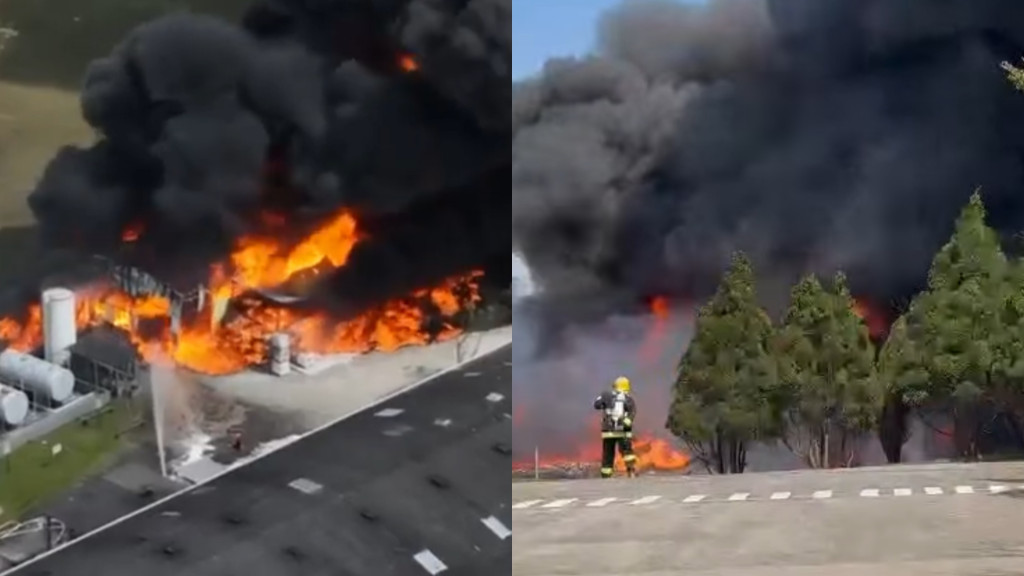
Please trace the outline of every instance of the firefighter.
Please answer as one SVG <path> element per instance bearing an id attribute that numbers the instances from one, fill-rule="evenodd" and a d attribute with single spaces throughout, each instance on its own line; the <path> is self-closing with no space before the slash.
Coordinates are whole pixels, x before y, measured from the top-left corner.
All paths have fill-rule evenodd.
<path id="1" fill-rule="evenodd" d="M 636 456 L 633 451 L 632 441 L 633 433 L 633 424 L 636 414 L 636 405 L 631 393 L 631 384 L 628 378 L 621 377 L 616 380 L 612 389 L 601 394 L 594 403 L 594 408 L 603 412 L 602 423 L 602 453 L 601 474 L 603 478 L 611 478 L 614 473 L 614 463 L 617 451 L 621 454 L 629 477 L 636 477 Z"/>

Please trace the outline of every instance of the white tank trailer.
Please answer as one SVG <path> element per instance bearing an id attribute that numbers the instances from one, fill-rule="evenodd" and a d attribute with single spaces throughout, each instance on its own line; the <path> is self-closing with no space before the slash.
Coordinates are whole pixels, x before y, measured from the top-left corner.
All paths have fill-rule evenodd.
<path id="1" fill-rule="evenodd" d="M 281 377 L 291 374 L 291 336 L 286 333 L 276 333 L 269 336 L 268 347 L 268 357 L 269 369 L 272 374 Z"/>
<path id="2" fill-rule="evenodd" d="M 13 428 L 22 425 L 27 419 L 29 412 L 29 402 L 27 396 L 20 390 L 0 384 L 0 424 Z"/>
<path id="3" fill-rule="evenodd" d="M 68 369 L 43 360 L 36 357 L 11 350 L 5 350 L 0 355 L 0 380 L 7 383 L 21 388 L 33 396 L 32 400 L 39 401 L 44 400 L 60 404 L 67 402 L 74 394 L 75 379 L 73 373 Z"/>
<path id="4" fill-rule="evenodd" d="M 72 291 L 62 288 L 53 288 L 43 292 L 42 297 L 44 349 L 44 357 L 48 362 L 60 366 L 66 366 L 70 363 L 71 349 L 77 342 L 76 303 L 75 295 Z"/>

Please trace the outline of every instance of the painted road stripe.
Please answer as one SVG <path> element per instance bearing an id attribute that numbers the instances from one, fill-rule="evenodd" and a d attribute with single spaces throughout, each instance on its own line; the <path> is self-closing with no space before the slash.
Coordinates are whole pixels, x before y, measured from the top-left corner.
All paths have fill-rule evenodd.
<path id="1" fill-rule="evenodd" d="M 482 523 L 497 537 L 502 541 L 507 540 L 512 536 L 511 530 L 497 518 L 492 516 L 482 520 Z"/>
<path id="2" fill-rule="evenodd" d="M 596 508 L 605 507 L 617 501 L 617 498 L 604 498 L 588 503 L 586 507 Z"/>
<path id="3" fill-rule="evenodd" d="M 708 497 L 705 495 L 691 495 L 684 499 L 683 503 L 692 504 L 699 503 L 705 500 Z"/>
<path id="4" fill-rule="evenodd" d="M 822 500 L 831 499 L 833 496 L 833 491 L 829 490 L 825 490 L 821 491 L 813 492 L 812 498 L 818 500 Z"/>
<path id="5" fill-rule="evenodd" d="M 990 493 L 995 494 L 1003 494 L 1009 492 L 1010 490 L 1008 486 L 998 485 L 994 485 L 989 487 Z"/>
<path id="6" fill-rule="evenodd" d="M 570 499 L 564 499 L 556 500 L 546 504 L 542 505 L 541 508 L 548 509 L 555 509 L 564 508 L 570 506 L 579 500 L 575 498 Z"/>
<path id="7" fill-rule="evenodd" d="M 955 488 L 956 494 L 961 495 L 970 495 L 975 494 L 974 488 L 970 486 L 959 486 Z"/>
<path id="8" fill-rule="evenodd" d="M 771 495 L 770 499 L 774 501 L 789 500 L 792 496 L 792 492 L 777 492 Z"/>
<path id="9" fill-rule="evenodd" d="M 635 506 L 649 505 L 657 502 L 663 498 L 660 496 L 647 496 L 634 500 L 629 504 Z"/>
<path id="10" fill-rule="evenodd" d="M 865 498 L 876 498 L 880 497 L 880 490 L 874 489 L 867 489 L 860 492 L 860 497 Z"/>
<path id="11" fill-rule="evenodd" d="M 940 496 L 944 494 L 944 489 L 937 487 L 926 487 L 924 490 L 925 494 L 929 496 Z"/>
<path id="12" fill-rule="evenodd" d="M 543 503 L 543 500 L 533 500 L 531 501 L 526 501 L 515 504 L 512 507 L 513 510 L 522 510 L 531 508 Z"/>
<path id="13" fill-rule="evenodd" d="M 749 500 L 751 494 L 747 493 L 735 493 L 728 498 L 728 501 L 733 502 L 741 502 Z"/>
<path id="14" fill-rule="evenodd" d="M 894 490 L 894 496 L 899 497 L 909 497 L 913 495 L 913 490 L 911 489 L 899 488 Z"/>

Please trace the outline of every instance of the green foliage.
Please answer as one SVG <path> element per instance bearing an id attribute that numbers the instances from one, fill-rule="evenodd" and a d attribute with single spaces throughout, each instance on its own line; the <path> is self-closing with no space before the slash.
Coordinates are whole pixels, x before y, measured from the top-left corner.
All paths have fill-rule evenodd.
<path id="1" fill-rule="evenodd" d="M 772 435 L 776 424 L 773 396 L 776 392 L 775 364 L 769 352 L 773 327 L 768 316 L 756 302 L 754 274 L 749 260 L 744 255 L 736 255 L 715 296 L 699 313 L 695 337 L 681 360 L 666 428 L 690 445 L 692 453 L 709 467 L 722 472 L 741 472 L 744 465 L 742 455 L 744 443 Z"/>
<path id="2" fill-rule="evenodd" d="M 879 386 L 875 371 L 875 351 L 867 327 L 857 313 L 844 276 L 839 273 L 828 290 L 813 276 L 806 277 L 793 289 L 790 306 L 778 338 L 777 353 L 785 394 L 784 413 L 786 426 L 783 441 L 811 467 L 828 467 L 836 455 L 846 462 L 851 460 L 852 441 L 875 427 L 884 399 L 884 390 Z"/>
<path id="3" fill-rule="evenodd" d="M 1007 353 L 1013 349 L 1013 342 L 1006 339 L 1004 320 L 1006 307 L 1008 263 L 995 232 L 985 223 L 985 211 L 980 195 L 975 193 L 959 218 L 953 236 L 936 257 L 929 275 L 928 289 L 914 301 L 899 330 L 898 338 L 884 354 L 886 375 L 908 403 L 919 406 L 932 402 L 940 402 L 975 397 L 992 383 L 994 366 L 1001 349 Z M 907 358 L 897 358 L 898 353 L 908 353 Z"/>

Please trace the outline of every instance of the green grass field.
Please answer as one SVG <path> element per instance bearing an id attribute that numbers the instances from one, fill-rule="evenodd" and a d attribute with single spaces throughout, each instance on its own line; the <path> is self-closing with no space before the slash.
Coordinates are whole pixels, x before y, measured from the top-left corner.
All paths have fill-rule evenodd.
<path id="1" fill-rule="evenodd" d="M 117 405 L 92 419 L 72 424 L 58 431 L 44 440 L 32 443 L 16 451 L 6 460 L 0 461 L 0 523 L 21 518 L 39 506 L 45 504 L 92 475 L 104 470 L 129 442 L 124 432 L 132 425 L 132 414 L 127 406 Z M 60 445 L 60 453 L 55 455 L 53 450 Z"/>

